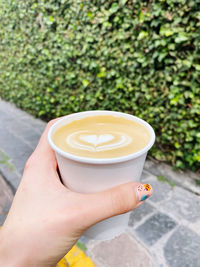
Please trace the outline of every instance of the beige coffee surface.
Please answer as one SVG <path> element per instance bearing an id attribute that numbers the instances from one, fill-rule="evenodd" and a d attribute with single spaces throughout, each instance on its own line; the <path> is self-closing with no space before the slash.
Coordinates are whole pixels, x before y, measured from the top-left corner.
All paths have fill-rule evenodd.
<path id="1" fill-rule="evenodd" d="M 120 117 L 109 115 L 100 115 L 96 116 L 93 116 L 73 121 L 63 126 L 57 130 L 53 135 L 52 139 L 55 145 L 62 150 L 71 154 L 82 157 L 93 158 L 114 158 L 123 156 L 131 154 L 136 152 L 142 149 L 149 143 L 150 139 L 150 135 L 147 129 L 142 125 L 138 123 L 131 120 Z"/>

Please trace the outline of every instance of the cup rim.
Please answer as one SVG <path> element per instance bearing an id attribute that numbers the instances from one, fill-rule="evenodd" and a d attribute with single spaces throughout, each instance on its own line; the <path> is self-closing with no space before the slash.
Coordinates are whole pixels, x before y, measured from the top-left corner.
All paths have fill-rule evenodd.
<path id="1" fill-rule="evenodd" d="M 75 113 L 70 114 L 65 116 L 53 124 L 50 128 L 48 132 L 48 141 L 52 149 L 57 153 L 66 158 L 70 159 L 74 161 L 91 164 L 110 164 L 128 161 L 139 157 L 147 152 L 153 145 L 155 141 L 155 133 L 153 129 L 150 124 L 143 120 L 131 114 L 114 111 L 104 110 L 92 110 L 90 111 L 86 111 Z M 146 127 L 150 134 L 150 140 L 148 144 L 142 149 L 138 151 L 124 156 L 113 158 L 104 158 L 106 159 L 98 158 L 93 158 L 77 156 L 70 153 L 64 151 L 57 147 L 53 142 L 51 137 L 56 127 L 66 120 L 71 119 L 69 118 L 74 119 L 73 118 L 77 120 L 88 116 L 95 116 L 98 115 L 109 115 L 118 116 L 133 120 L 145 126 L 147 126 Z"/>

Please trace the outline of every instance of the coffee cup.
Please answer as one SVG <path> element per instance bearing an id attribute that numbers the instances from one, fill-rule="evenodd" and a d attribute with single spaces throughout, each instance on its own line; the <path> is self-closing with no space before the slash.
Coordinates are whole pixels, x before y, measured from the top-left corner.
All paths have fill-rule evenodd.
<path id="1" fill-rule="evenodd" d="M 145 121 L 135 116 L 124 113 L 112 111 L 103 111 L 97 110 L 95 111 L 88 111 L 71 114 L 64 117 L 51 126 L 48 135 L 48 140 L 50 145 L 55 152 L 62 181 L 70 190 L 81 193 L 93 193 L 105 190 L 124 183 L 131 182 L 139 182 L 147 153 L 154 143 L 155 139 L 155 134 L 153 128 Z M 84 236 L 90 239 L 104 240 L 113 238 L 123 232 L 128 225 L 128 223 L 130 212 L 112 217 L 96 224 L 85 231 Z M 66 147 L 67 151 L 55 142 L 56 133 L 65 127 L 69 131 L 69 135 L 64 140 L 70 144 L 71 150 Z M 142 146 L 131 147 L 132 143 L 125 128 L 131 127 L 131 124 L 135 124 L 139 131 L 136 135 L 136 142 Z M 95 129 L 88 132 L 87 126 L 91 120 L 95 121 L 99 121 L 96 128 L 101 127 L 101 134 L 97 136 Z M 124 126 L 119 129 L 115 126 L 112 126 L 112 121 L 121 121 Z M 78 135 L 72 131 L 76 124 L 79 125 Z M 81 130 L 80 126 L 82 122 L 86 126 L 86 130 Z M 104 126 L 104 120 L 111 123 L 109 127 Z M 140 136 L 144 136 L 141 142 L 137 142 L 137 140 Z M 118 130 L 112 133 L 112 127 L 115 127 Z M 146 143 L 142 143 L 146 137 Z M 58 136 L 56 140 L 59 140 L 59 134 Z M 115 143 L 118 146 L 116 150 Z M 126 151 L 125 147 L 130 149 Z M 104 134 L 104 127 L 106 131 Z"/>

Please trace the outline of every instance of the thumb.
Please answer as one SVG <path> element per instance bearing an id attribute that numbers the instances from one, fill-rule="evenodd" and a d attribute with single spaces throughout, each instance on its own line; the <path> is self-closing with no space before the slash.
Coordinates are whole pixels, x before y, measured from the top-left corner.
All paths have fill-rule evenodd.
<path id="1" fill-rule="evenodd" d="M 123 184 L 105 191 L 92 194 L 83 195 L 85 196 L 84 202 L 84 206 L 87 207 L 86 210 L 85 218 L 87 218 L 85 222 L 88 227 L 98 222 L 113 216 L 128 212 L 136 208 L 142 204 L 144 200 L 151 196 L 153 192 L 152 186 L 148 184 L 134 183 L 130 182 L 130 183 Z"/>

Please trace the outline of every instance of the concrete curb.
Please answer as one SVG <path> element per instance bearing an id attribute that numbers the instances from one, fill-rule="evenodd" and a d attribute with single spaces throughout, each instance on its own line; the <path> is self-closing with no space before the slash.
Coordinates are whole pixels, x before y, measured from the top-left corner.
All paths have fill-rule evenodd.
<path id="1" fill-rule="evenodd" d="M 149 172 L 157 176 L 161 176 L 165 177 L 168 181 L 172 181 L 173 182 L 177 185 L 182 187 L 196 194 L 200 195 L 200 186 L 197 185 L 196 181 L 199 180 L 200 180 L 200 175 L 197 174 L 188 170 L 186 172 L 174 171 L 172 167 L 167 164 L 159 162 L 157 162 L 157 163 L 153 161 L 148 159 L 145 163 L 144 169 Z"/>

